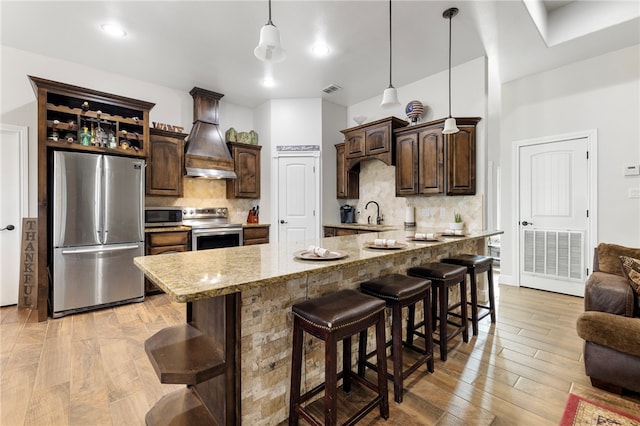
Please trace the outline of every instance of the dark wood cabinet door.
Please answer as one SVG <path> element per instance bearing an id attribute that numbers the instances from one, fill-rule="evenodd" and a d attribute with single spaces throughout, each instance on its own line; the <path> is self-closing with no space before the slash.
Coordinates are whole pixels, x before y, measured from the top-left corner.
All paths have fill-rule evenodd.
<path id="1" fill-rule="evenodd" d="M 415 195 L 418 190 L 418 136 L 415 132 L 398 136 L 396 140 L 396 195 L 400 196 L 411 195 Z"/>
<path id="2" fill-rule="evenodd" d="M 424 195 L 442 194 L 444 191 L 444 163 L 443 136 L 441 127 L 433 127 L 420 132 L 418 136 L 418 170 L 419 180 L 417 193 Z"/>
<path id="3" fill-rule="evenodd" d="M 145 244 L 145 255 L 151 255 L 169 254 L 173 253 L 189 251 L 189 231 L 169 231 L 167 232 L 155 232 L 145 234 L 146 241 Z M 145 294 L 146 296 L 163 292 L 162 290 L 145 277 Z"/>
<path id="4" fill-rule="evenodd" d="M 345 134 L 345 148 L 346 158 L 355 158 L 364 156 L 366 151 L 365 144 L 365 130 L 354 130 L 356 131 L 349 132 Z"/>
<path id="5" fill-rule="evenodd" d="M 476 191 L 476 130 L 475 126 L 458 126 L 460 130 L 458 133 L 447 135 L 446 140 L 447 174 L 447 195 L 475 195 Z"/>
<path id="6" fill-rule="evenodd" d="M 347 161 L 345 153 L 345 143 L 340 144 L 336 144 L 336 196 L 338 199 L 353 198 L 359 198 L 359 164 L 354 167 L 354 169 L 347 169 Z"/>
<path id="7" fill-rule="evenodd" d="M 356 235 L 358 234 L 358 231 L 353 229 L 337 228 L 335 228 L 335 236 L 339 236 Z"/>
<path id="8" fill-rule="evenodd" d="M 154 129 L 150 129 L 150 147 L 147 167 L 146 170 L 146 195 L 173 196 L 180 197 L 183 195 L 184 141 L 186 134 L 165 131 Z"/>
<path id="9" fill-rule="evenodd" d="M 390 138 L 390 128 L 388 124 L 380 126 L 366 129 L 365 134 L 365 155 L 375 155 L 390 152 L 391 147 L 390 146 L 391 139 Z"/>
<path id="10" fill-rule="evenodd" d="M 323 227 L 324 233 L 324 237 L 335 237 L 336 235 L 336 228 L 332 227 L 325 227 L 327 226 Z"/>
<path id="11" fill-rule="evenodd" d="M 269 244 L 269 225 L 263 225 L 259 226 L 243 227 L 243 245 Z"/>
<path id="12" fill-rule="evenodd" d="M 245 198 L 256 199 L 260 198 L 260 152 L 261 146 L 235 143 L 228 143 L 234 162 L 234 168 L 237 178 L 231 180 L 227 180 L 227 198 Z"/>
<path id="13" fill-rule="evenodd" d="M 336 149 L 336 194 L 337 198 L 347 198 L 347 173 L 346 168 L 345 147 L 345 143 L 335 145 Z"/>

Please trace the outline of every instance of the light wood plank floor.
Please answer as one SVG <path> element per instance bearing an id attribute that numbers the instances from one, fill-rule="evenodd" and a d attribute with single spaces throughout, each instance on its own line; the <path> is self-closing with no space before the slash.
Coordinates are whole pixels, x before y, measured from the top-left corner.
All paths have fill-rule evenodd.
<path id="1" fill-rule="evenodd" d="M 638 395 L 613 396 L 592 388 L 584 372 L 582 360 L 582 343 L 575 331 L 576 319 L 583 309 L 583 299 L 523 288 L 500 286 L 498 301 L 498 322 L 493 326 L 486 317 L 481 324 L 480 335 L 466 344 L 458 343 L 452 346 L 447 363 L 436 360 L 434 375 L 416 371 L 406 382 L 407 391 L 402 404 L 395 404 L 391 396 L 391 418 L 386 422 L 379 419 L 376 412 L 370 414 L 361 424 L 410 425 L 558 425 L 568 394 L 572 388 L 593 397 L 600 395 L 611 403 L 640 410 Z M 39 323 L 28 312 L 9 307 L 0 309 L 0 425 L 143 425 L 145 414 L 163 395 L 181 387 L 177 385 L 160 385 L 143 349 L 143 341 L 159 329 L 184 322 L 184 305 L 171 302 L 165 295 L 149 297 L 145 302 L 85 313 Z"/>

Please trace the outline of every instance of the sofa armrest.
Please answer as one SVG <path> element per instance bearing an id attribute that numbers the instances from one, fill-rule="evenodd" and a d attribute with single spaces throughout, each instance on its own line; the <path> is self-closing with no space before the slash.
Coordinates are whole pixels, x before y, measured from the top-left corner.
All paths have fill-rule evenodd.
<path id="1" fill-rule="evenodd" d="M 586 341 L 594 343 L 627 354 L 640 357 L 640 318 L 631 318 L 613 314 L 600 312 L 585 312 L 577 319 L 577 332 L 580 337 Z"/>
<path id="2" fill-rule="evenodd" d="M 634 309 L 635 295 L 626 278 L 612 274 L 601 272 L 593 272 L 585 284 L 585 311 L 597 311 L 610 313 L 630 317 L 634 317 Z"/>

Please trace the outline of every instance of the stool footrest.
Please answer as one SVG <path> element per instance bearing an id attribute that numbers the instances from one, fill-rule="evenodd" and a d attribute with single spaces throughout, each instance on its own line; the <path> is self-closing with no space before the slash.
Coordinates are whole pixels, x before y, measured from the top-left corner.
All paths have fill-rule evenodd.
<path id="1" fill-rule="evenodd" d="M 161 383 L 170 384 L 181 384 L 194 385 L 208 380 L 223 373 L 226 365 L 221 349 L 212 339 L 190 324 L 183 324 L 162 329 L 145 341 L 145 350 L 152 365 Z"/>
<path id="2" fill-rule="evenodd" d="M 219 425 L 193 389 L 189 386 L 164 396 L 149 410 L 145 417 L 145 422 L 148 426 L 172 424 L 170 425 L 181 426 L 200 425 L 205 424 L 215 426 Z"/>
<path id="3" fill-rule="evenodd" d="M 481 305 L 477 305 L 477 309 L 478 308 L 484 312 L 478 314 L 478 321 L 483 319 L 488 316 L 492 313 L 491 309 L 489 306 Z M 462 316 L 458 313 L 449 311 L 449 315 L 459 318 Z M 472 316 L 469 314 L 468 318 L 466 319 L 471 320 L 472 320 Z M 461 324 L 453 323 L 453 325 L 457 325 L 459 326 Z M 472 306 L 471 302 L 468 302 L 468 305 Z"/>

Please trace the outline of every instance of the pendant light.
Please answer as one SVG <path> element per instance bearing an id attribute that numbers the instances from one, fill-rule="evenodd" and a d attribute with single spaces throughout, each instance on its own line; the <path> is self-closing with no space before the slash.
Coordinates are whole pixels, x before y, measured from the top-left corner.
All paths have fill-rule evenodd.
<path id="1" fill-rule="evenodd" d="M 261 61 L 269 63 L 278 63 L 284 61 L 286 58 L 286 52 L 281 46 L 279 29 L 273 24 L 271 17 L 271 0 L 268 1 L 269 13 L 268 22 L 263 26 L 260 32 L 259 44 L 254 50 L 254 55 Z"/>
<path id="2" fill-rule="evenodd" d="M 458 13 L 459 9 L 454 7 L 448 9 L 443 12 L 443 18 L 449 19 L 449 85 L 449 115 L 444 124 L 443 134 L 450 134 L 457 133 L 459 130 L 457 126 L 456 119 L 452 117 L 451 112 L 451 24 L 452 18 Z"/>
<path id="3" fill-rule="evenodd" d="M 396 106 L 400 104 L 398 97 L 396 88 L 392 84 L 392 25 L 391 4 L 391 0 L 389 0 L 389 87 L 384 90 L 382 102 L 380 107 L 386 108 L 390 108 Z"/>

